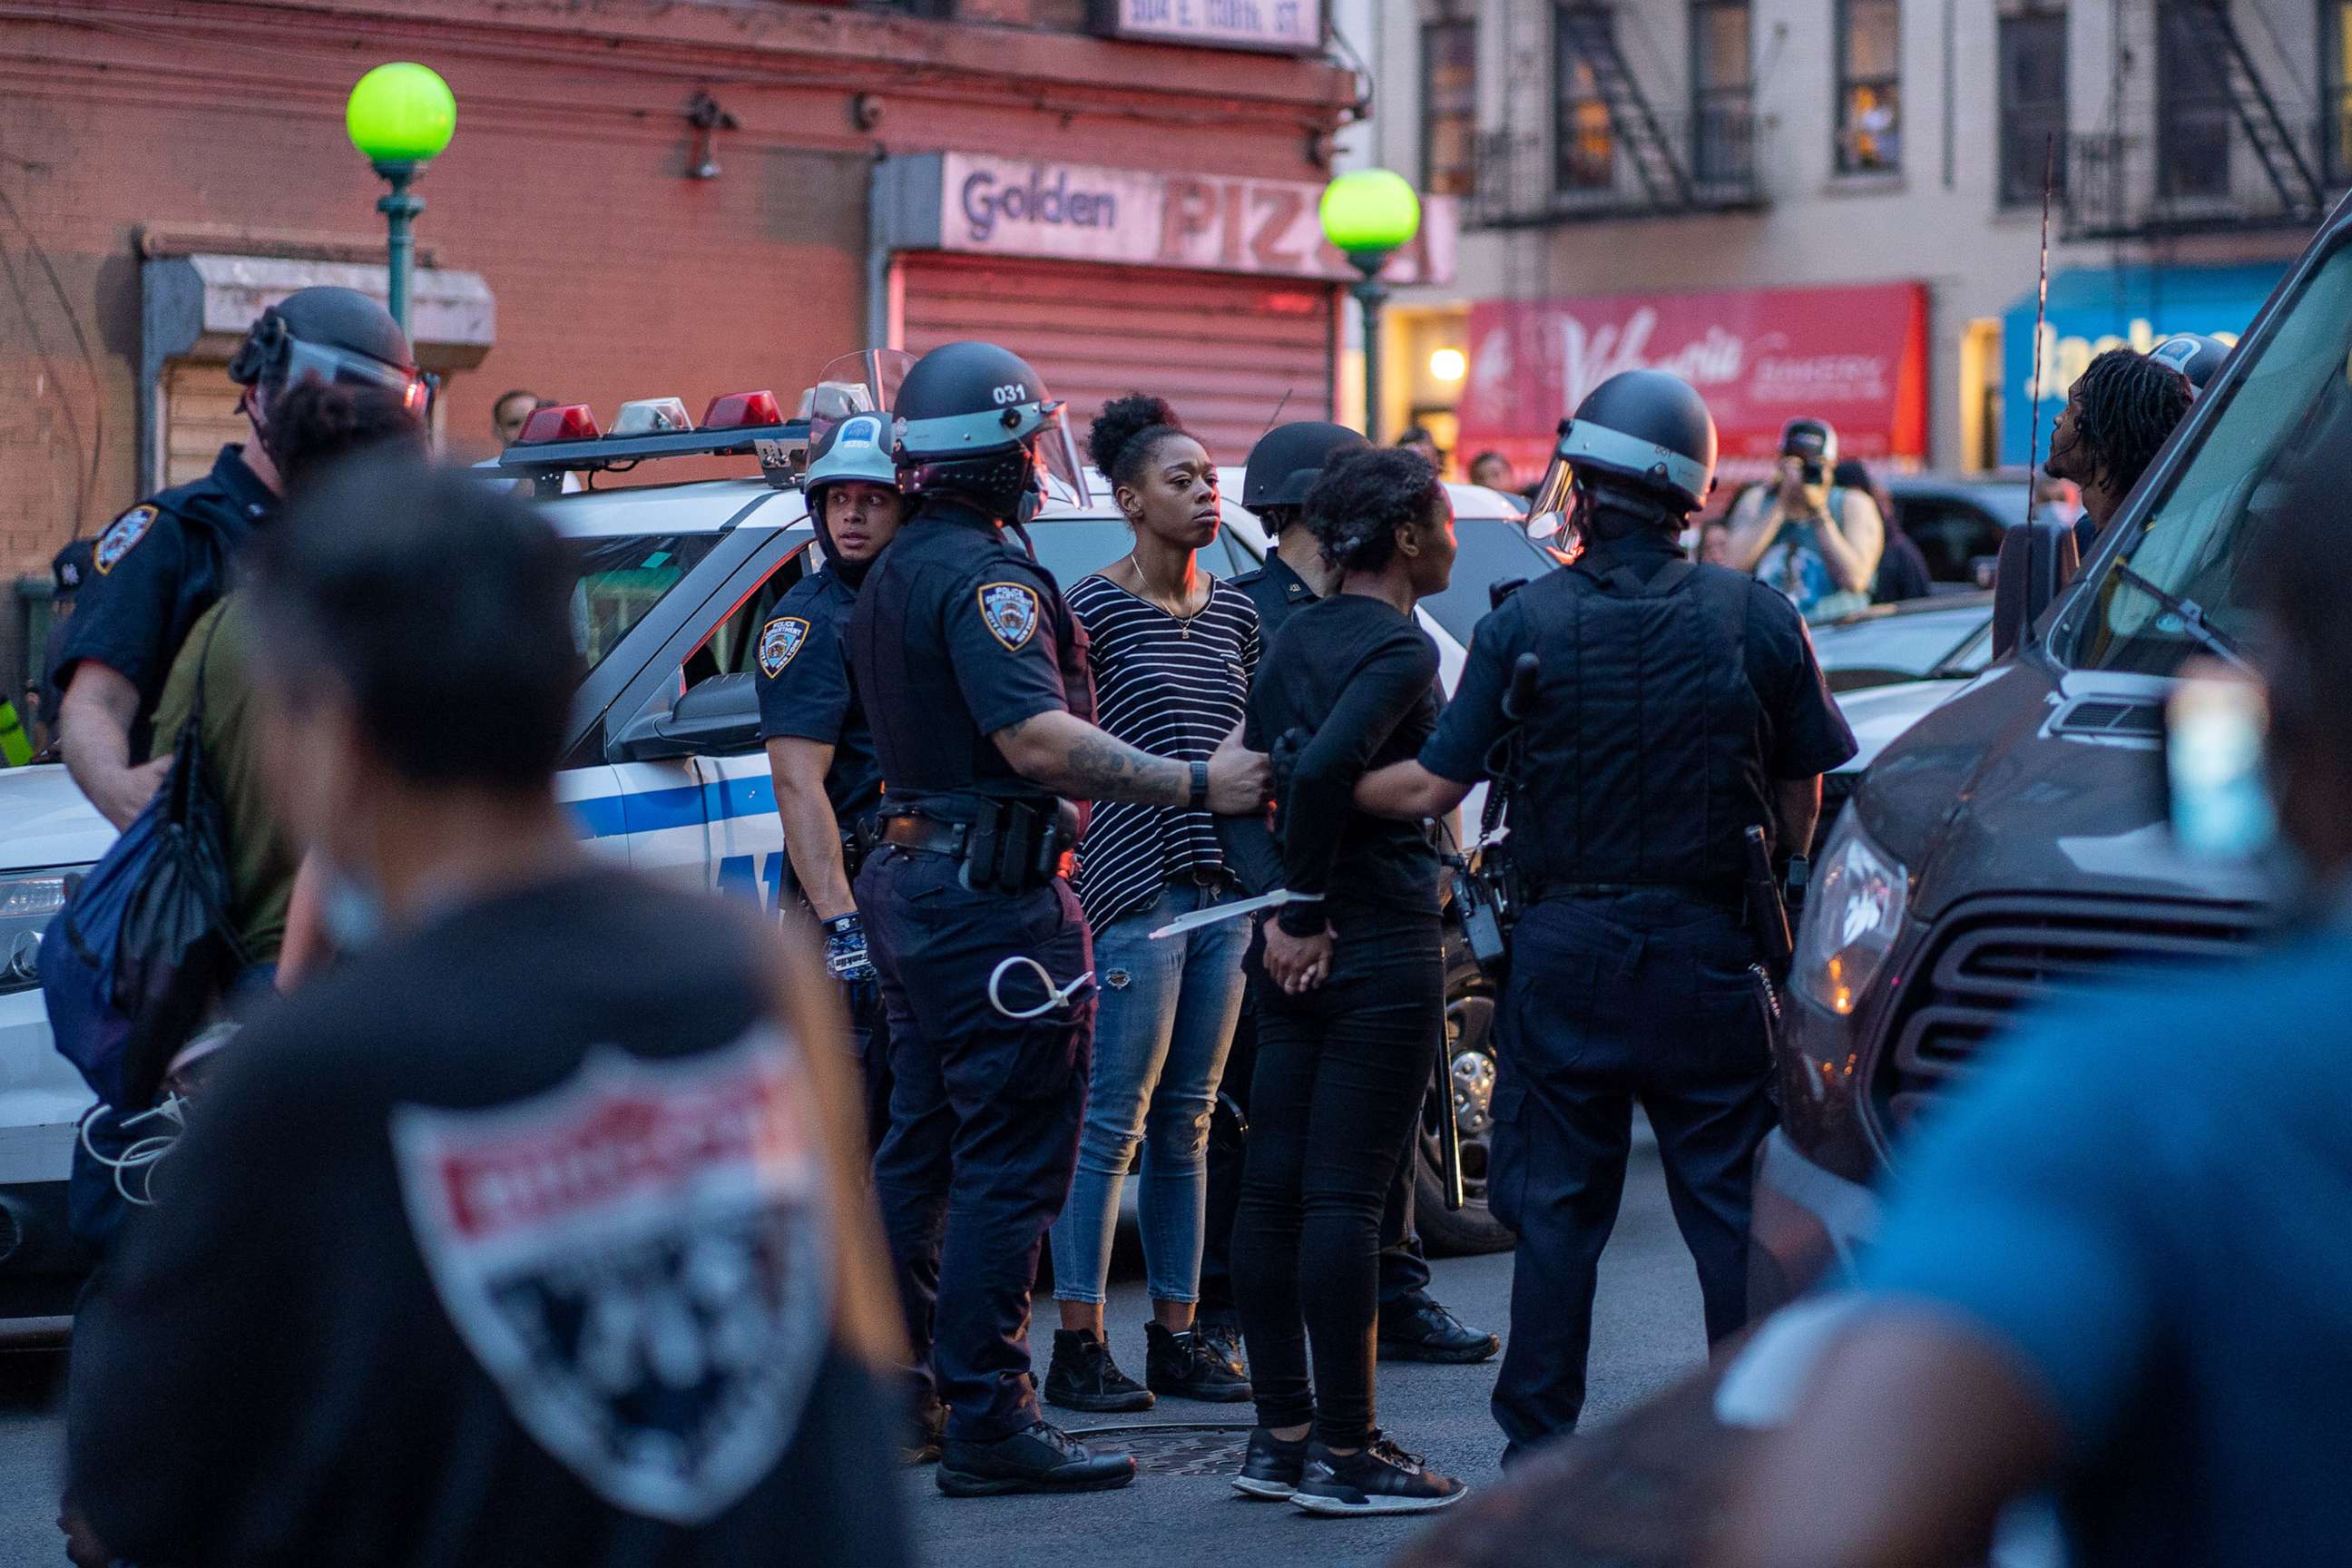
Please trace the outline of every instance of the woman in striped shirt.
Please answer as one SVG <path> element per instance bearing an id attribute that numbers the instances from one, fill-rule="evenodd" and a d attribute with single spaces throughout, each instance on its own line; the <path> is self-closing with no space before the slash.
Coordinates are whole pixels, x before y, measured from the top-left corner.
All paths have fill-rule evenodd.
<path id="1" fill-rule="evenodd" d="M 1234 896 L 1212 818 L 1205 811 L 1097 802 L 1080 851 L 1076 887 L 1094 935 L 1099 1005 L 1091 1085 L 1074 1189 L 1050 1236 L 1061 1321 L 1044 1392 L 1048 1403 L 1089 1412 L 1146 1409 L 1159 1394 L 1225 1403 L 1250 1398 L 1244 1370 L 1194 1327 L 1206 1196 L 1205 1152 L 1213 1102 L 1241 1004 L 1249 922 L 1231 920 L 1155 942 L 1148 933 L 1171 920 Z M 1135 533 L 1131 554 L 1070 587 L 1066 601 L 1087 630 L 1099 724 L 1114 737 L 1156 755 L 1202 763 L 1238 725 L 1260 647 L 1256 610 L 1244 593 L 1200 570 L 1195 557 L 1222 524 L 1213 460 L 1163 400 L 1134 395 L 1109 403 L 1090 428 L 1090 453 Z M 1148 1326 L 1147 1387 L 1119 1371 L 1105 1340 L 1103 1294 L 1124 1179 L 1139 1142 L 1143 1150 L 1139 1214 L 1154 1318 Z"/>

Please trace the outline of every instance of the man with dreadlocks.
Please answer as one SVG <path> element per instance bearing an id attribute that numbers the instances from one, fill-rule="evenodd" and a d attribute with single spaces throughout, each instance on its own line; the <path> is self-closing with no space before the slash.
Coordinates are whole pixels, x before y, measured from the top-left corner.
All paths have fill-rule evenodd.
<path id="1" fill-rule="evenodd" d="M 2073 481 L 2079 486 L 2084 511 L 2075 525 L 2077 542 L 2085 560 L 2106 522 L 2120 507 L 2191 405 L 2195 394 L 2189 380 L 2171 365 L 2133 350 L 2118 346 L 2094 358 L 2074 384 L 2053 432 L 2046 470 L 2053 478 Z"/>

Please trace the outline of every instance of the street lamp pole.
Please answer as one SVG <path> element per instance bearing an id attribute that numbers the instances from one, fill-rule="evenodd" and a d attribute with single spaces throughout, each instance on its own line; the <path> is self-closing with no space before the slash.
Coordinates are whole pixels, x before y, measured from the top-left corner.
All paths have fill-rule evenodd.
<path id="1" fill-rule="evenodd" d="M 1361 313 L 1364 373 L 1364 428 L 1368 438 L 1379 442 L 1382 384 L 1381 363 L 1381 312 L 1390 294 L 1380 276 L 1396 252 L 1411 243 L 1419 230 L 1420 201 L 1408 182 L 1390 170 L 1372 168 L 1343 174 L 1328 185 L 1319 203 L 1319 220 L 1325 237 L 1360 275 L 1349 290 Z"/>
<path id="2" fill-rule="evenodd" d="M 346 127 L 352 143 L 391 188 L 375 205 L 387 222 L 387 304 L 391 314 L 404 334 L 409 331 L 411 281 L 414 264 L 414 225 L 426 204 L 409 188 L 453 138 L 457 105 L 447 83 L 429 68 L 412 62 L 394 62 L 371 68 L 353 88 L 346 105 Z"/>
<path id="3" fill-rule="evenodd" d="M 389 184 L 392 189 L 376 203 L 377 210 L 386 217 L 388 235 L 388 310 L 404 334 L 409 331 L 409 296 L 415 246 L 413 224 L 425 209 L 425 202 L 408 188 L 422 167 L 414 162 L 380 162 L 373 165 L 375 172 Z"/>
<path id="4" fill-rule="evenodd" d="M 1381 313 L 1391 293 L 1379 276 L 1390 259 L 1391 252 L 1351 252 L 1348 258 L 1361 275 L 1349 290 L 1360 310 L 1363 366 L 1364 430 L 1367 439 L 1377 445 L 1381 439 L 1380 426 L 1381 380 Z"/>

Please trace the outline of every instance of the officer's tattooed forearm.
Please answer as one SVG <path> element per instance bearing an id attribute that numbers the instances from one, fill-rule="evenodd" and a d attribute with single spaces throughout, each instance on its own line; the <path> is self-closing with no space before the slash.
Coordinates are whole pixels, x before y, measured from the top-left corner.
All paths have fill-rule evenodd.
<path id="1" fill-rule="evenodd" d="M 1087 798 L 1133 801 L 1160 805 L 1182 805 L 1190 795 L 1190 771 L 1183 763 L 1154 756 L 1092 728 L 1074 740 L 1067 753 L 1068 780 Z"/>

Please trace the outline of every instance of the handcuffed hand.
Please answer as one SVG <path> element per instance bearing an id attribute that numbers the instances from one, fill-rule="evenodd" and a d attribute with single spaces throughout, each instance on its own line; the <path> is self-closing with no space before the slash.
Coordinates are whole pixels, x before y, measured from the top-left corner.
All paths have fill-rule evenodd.
<path id="1" fill-rule="evenodd" d="M 1264 965 L 1266 973 L 1286 994 L 1296 995 L 1320 986 L 1329 976 L 1333 963 L 1336 935 L 1328 929 L 1311 937 L 1299 937 L 1284 931 L 1277 921 L 1269 921 L 1265 929 Z"/>
<path id="2" fill-rule="evenodd" d="M 825 965 L 832 978 L 846 984 L 862 984 L 876 981 L 878 974 L 871 961 L 860 915 L 854 911 L 822 922 L 825 937 Z"/>

